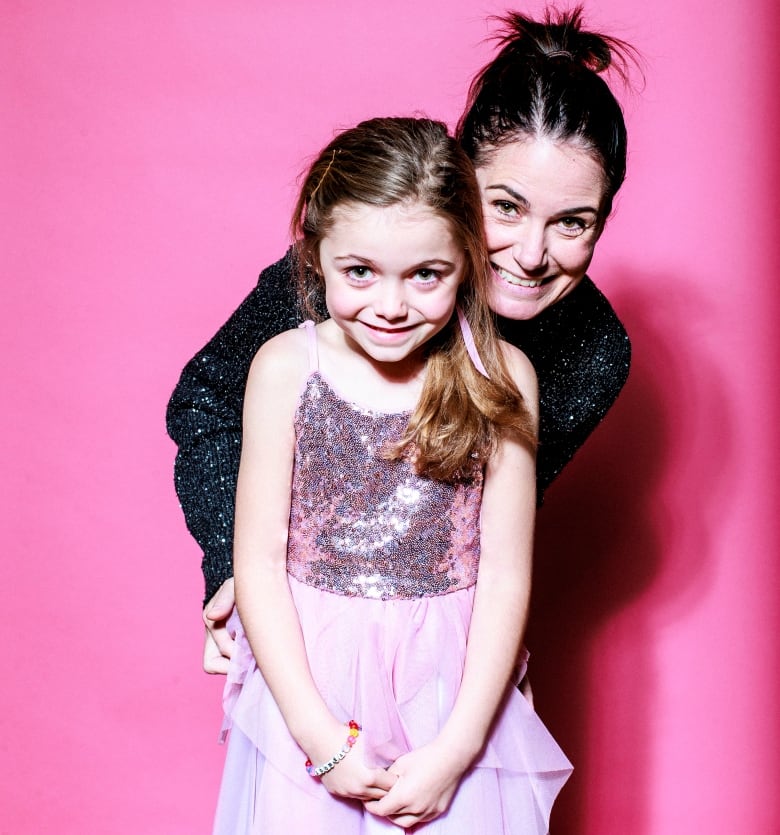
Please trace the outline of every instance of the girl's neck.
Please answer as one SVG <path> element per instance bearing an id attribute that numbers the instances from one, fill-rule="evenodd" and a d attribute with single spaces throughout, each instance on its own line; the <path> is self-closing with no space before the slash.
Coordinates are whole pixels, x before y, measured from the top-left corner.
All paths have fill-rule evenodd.
<path id="1" fill-rule="evenodd" d="M 425 375 L 425 357 L 422 349 L 398 362 L 379 362 L 365 353 L 339 328 L 329 320 L 318 326 L 319 367 L 323 374 L 334 383 L 341 395 L 360 404 L 380 411 L 395 412 L 413 410 L 421 394 Z"/>

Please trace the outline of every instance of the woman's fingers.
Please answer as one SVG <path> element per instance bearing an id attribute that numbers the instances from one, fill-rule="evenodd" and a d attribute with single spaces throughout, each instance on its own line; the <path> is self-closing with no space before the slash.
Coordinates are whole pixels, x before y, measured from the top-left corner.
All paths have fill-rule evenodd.
<path id="1" fill-rule="evenodd" d="M 204 671 L 210 674 L 227 674 L 230 661 L 230 655 L 223 651 L 217 643 L 212 632 L 206 629 L 205 636 L 203 659 L 203 667 Z"/>
<path id="2" fill-rule="evenodd" d="M 226 623 L 233 610 L 235 604 L 234 579 L 229 577 L 222 585 L 205 607 L 203 614 L 203 619 L 206 631 L 203 660 L 203 668 L 207 673 L 226 674 L 235 646 L 234 637 L 228 633 Z"/>
<path id="3" fill-rule="evenodd" d="M 235 601 L 234 578 L 228 578 L 219 588 L 212 598 L 208 602 L 204 608 L 203 617 L 205 625 L 210 628 L 216 623 L 226 621 L 232 612 L 235 605 Z"/>

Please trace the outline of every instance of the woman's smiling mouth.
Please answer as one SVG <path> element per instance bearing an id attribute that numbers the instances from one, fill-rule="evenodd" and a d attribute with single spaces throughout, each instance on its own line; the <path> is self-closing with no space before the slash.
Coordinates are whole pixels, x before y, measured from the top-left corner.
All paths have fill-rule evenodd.
<path id="1" fill-rule="evenodd" d="M 498 276 L 510 285 L 531 288 L 536 288 L 542 285 L 545 279 L 525 279 L 519 277 L 499 266 L 491 262 L 491 265 Z"/>

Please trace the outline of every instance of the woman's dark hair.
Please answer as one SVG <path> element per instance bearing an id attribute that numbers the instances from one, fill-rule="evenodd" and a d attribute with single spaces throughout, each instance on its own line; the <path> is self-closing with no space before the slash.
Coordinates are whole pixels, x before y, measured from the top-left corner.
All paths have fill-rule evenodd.
<path id="1" fill-rule="evenodd" d="M 491 151 L 525 137 L 548 137 L 556 141 L 572 141 L 593 155 L 603 168 L 606 182 L 602 219 L 609 214 L 614 196 L 624 181 L 626 169 L 626 130 L 621 107 L 600 74 L 611 68 L 626 81 L 630 64 L 638 65 L 637 53 L 630 45 L 621 40 L 582 29 L 582 6 L 568 11 L 547 10 L 541 23 L 514 12 L 498 19 L 503 26 L 495 37 L 501 46 L 498 56 L 478 73 L 471 85 L 466 109 L 457 127 L 457 137 L 477 168 L 489 159 Z"/>

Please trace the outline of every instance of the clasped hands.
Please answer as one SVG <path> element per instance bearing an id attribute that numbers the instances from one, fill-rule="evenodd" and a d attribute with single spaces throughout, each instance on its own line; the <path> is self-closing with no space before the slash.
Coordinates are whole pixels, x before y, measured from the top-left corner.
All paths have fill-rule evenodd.
<path id="1" fill-rule="evenodd" d="M 332 795 L 360 800 L 370 814 L 386 818 L 399 827 L 407 829 L 417 824 L 432 820 L 447 810 L 464 770 L 454 767 L 452 758 L 442 751 L 436 741 L 401 756 L 388 769 L 367 767 L 364 763 L 362 734 L 349 755 L 321 779 L 323 784 Z"/>
<path id="2" fill-rule="evenodd" d="M 403 755 L 387 768 L 369 768 L 363 761 L 363 739 L 361 735 L 350 754 L 330 772 L 321 778 L 323 784 L 331 794 L 360 800 L 371 814 L 386 818 L 398 826 L 408 828 L 439 816 L 448 808 L 463 772 L 454 766 L 451 758 L 443 751 L 438 750 L 436 742 Z M 205 640 L 203 659 L 203 669 L 209 674 L 226 674 L 235 648 L 235 639 L 228 631 L 227 622 L 235 606 L 234 580 L 230 578 L 223 583 L 204 609 Z"/>

